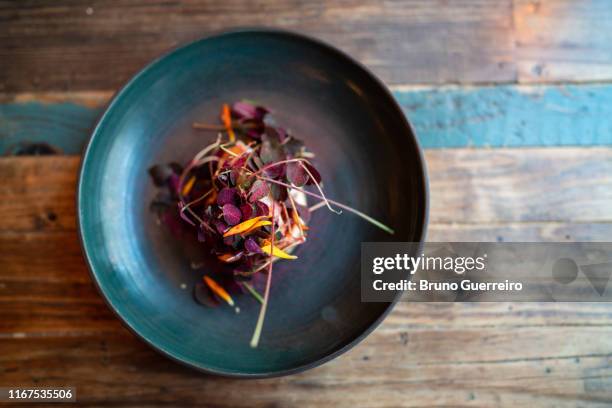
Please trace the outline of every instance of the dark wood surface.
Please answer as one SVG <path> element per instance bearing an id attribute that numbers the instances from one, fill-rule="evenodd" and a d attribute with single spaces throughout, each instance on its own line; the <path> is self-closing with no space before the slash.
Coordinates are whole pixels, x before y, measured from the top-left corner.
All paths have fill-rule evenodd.
<path id="1" fill-rule="evenodd" d="M 147 62 L 171 48 L 217 30 L 241 26 L 262 25 L 299 30 L 332 43 L 364 63 L 391 85 L 422 134 L 452 143 L 454 135 L 492 132 L 502 141 L 508 135 L 545 144 L 561 133 L 577 147 L 585 138 L 603 134 L 587 147 L 488 148 L 484 146 L 426 150 L 431 192 L 430 241 L 609 241 L 612 236 L 612 143 L 609 126 L 609 82 L 612 78 L 612 4 L 606 0 L 419 0 L 371 2 L 353 0 L 271 1 L 46 1 L 0 1 L 0 138 L 9 137 L 18 129 L 36 140 L 85 140 L 94 117 L 115 90 Z M 486 407 L 494 406 L 605 407 L 612 406 L 612 306 L 604 303 L 485 303 L 473 304 L 401 303 L 373 334 L 350 352 L 323 366 L 301 374 L 278 379 L 245 381 L 208 377 L 178 365 L 155 353 L 123 328 L 94 289 L 79 248 L 75 222 L 74 195 L 79 156 L 0 158 L 0 385 L 76 386 L 78 402 L 90 406 L 343 406 Z M 445 97 L 434 88 L 429 94 L 418 94 L 423 84 L 449 90 Z M 543 92 L 523 87 L 525 83 L 548 84 Z M 422 99 L 402 98 L 403 92 Z"/>
<path id="2" fill-rule="evenodd" d="M 529 404 L 570 408 L 579 404 L 607 407 L 612 399 L 612 375 L 610 347 L 612 309 L 608 304 L 530 303 L 433 304 L 423 303 L 402 303 L 373 335 L 353 350 L 333 362 L 308 372 L 281 379 L 246 381 L 212 378 L 178 366 L 146 347 L 121 326 L 93 287 L 81 254 L 75 230 L 74 187 L 79 158 L 75 156 L 39 158 L 7 158 L 0 160 L 0 214 L 6 215 L 0 226 L 0 303 L 3 313 L 0 323 L 0 381 L 6 383 L 25 385 L 76 385 L 80 402 L 85 404 L 129 406 L 169 404 L 227 406 L 316 406 L 321 404 L 382 406 L 518 406 Z M 500 169 L 489 166 L 491 152 L 484 149 L 429 150 L 426 155 L 431 179 L 432 203 L 430 240 L 475 240 L 490 237 L 494 239 L 559 241 L 575 239 L 607 239 L 612 231 L 610 218 L 604 219 L 595 203 L 592 219 L 584 218 L 584 204 L 573 206 L 571 200 L 580 201 L 581 191 L 576 189 L 582 173 L 595 171 L 612 163 L 612 149 L 593 149 L 596 160 L 586 161 L 579 149 L 531 149 L 526 157 L 522 149 L 508 149 L 495 161 L 505 163 Z M 552 209 L 547 213 L 537 213 L 524 221 L 520 214 L 525 203 Z M 612 188 L 607 182 L 607 188 L 591 189 L 593 203 L 608 201 Z M 514 195 L 514 184 L 524 182 L 534 171 L 545 176 L 532 179 L 528 192 Z M 549 204 L 550 197 L 565 197 L 568 203 L 557 206 Z M 552 169 L 549 163 L 561 161 L 563 165 Z M 495 186 L 493 192 L 482 188 L 483 184 Z"/>
<path id="3" fill-rule="evenodd" d="M 0 92 L 114 90 L 150 60 L 171 48 L 215 31 L 238 27 L 267 26 L 295 30 L 316 36 L 339 47 L 364 63 L 389 84 L 525 82 L 538 81 L 584 81 L 612 79 L 612 54 L 609 49 L 612 33 L 609 27 L 612 11 L 607 0 L 574 1 L 570 0 L 411 0 L 401 1 L 315 0 L 305 1 L 193 0 L 160 2 L 119 0 L 84 2 L 76 0 L 0 1 L 0 85 Z"/>
<path id="4" fill-rule="evenodd" d="M 292 29 L 315 35 L 340 47 L 368 65 L 386 80 L 394 83 L 456 81 L 506 81 L 514 79 L 516 71 L 511 55 L 512 6 L 510 1 L 463 0 L 446 2 L 408 1 L 375 2 L 314 0 L 310 1 L 280 1 L 257 2 L 247 0 L 158 2 L 140 1 L 87 2 L 53 1 L 34 2 L 17 7 L 6 5 L 0 11 L 0 39 L 0 59 L 13 61 L 0 74 L 0 89 L 8 92 L 38 90 L 114 89 L 161 52 L 211 32 L 232 27 L 267 26 Z"/>

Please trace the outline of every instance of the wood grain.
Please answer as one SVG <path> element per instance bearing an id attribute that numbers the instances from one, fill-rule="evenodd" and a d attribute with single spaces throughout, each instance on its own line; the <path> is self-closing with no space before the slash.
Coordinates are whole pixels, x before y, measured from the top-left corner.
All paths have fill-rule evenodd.
<path id="1" fill-rule="evenodd" d="M 612 146 L 612 134 L 608 131 L 612 126 L 612 84 L 561 85 L 434 86 L 398 86 L 392 88 L 393 94 L 414 127 L 423 148 L 476 147 Z M 0 94 L 0 154 L 10 151 L 16 144 L 28 142 L 48 142 L 66 154 L 81 154 L 98 117 L 112 95 L 108 92 L 53 92 Z"/>
<path id="2" fill-rule="evenodd" d="M 612 334 L 610 327 L 572 328 L 554 327 L 550 328 L 472 329 L 448 330 L 429 329 L 400 332 L 383 327 L 359 346 L 332 363 L 305 373 L 279 379 L 244 381 L 208 377 L 180 367 L 149 350 L 128 334 L 82 338 L 29 338 L 0 340 L 5 353 L 0 356 L 0 362 L 5 378 L 23 385 L 70 384 L 76 387 L 79 402 L 93 406 L 158 406 L 165 405 L 231 407 L 273 406 L 304 407 L 328 405 L 385 407 L 392 406 L 422 407 L 427 406 L 477 407 L 538 405 L 573 408 L 577 405 L 607 407 L 612 397 L 609 347 L 604 338 Z"/>
<path id="3" fill-rule="evenodd" d="M 0 0 L 0 147 L 24 140 L 53 142 L 69 153 L 77 154 L 102 106 L 119 86 L 153 58 L 181 44 L 220 29 L 242 26 L 264 25 L 301 31 L 336 45 L 370 67 L 389 84 L 429 147 L 576 144 L 611 144 L 609 84 L 457 88 L 438 84 L 612 81 L 612 5 L 606 0 L 575 1 L 567 0 L 418 0 L 374 2 L 355 0 L 278 1 L 213 0 L 129 1 L 25 0 L 18 2 Z M 209 377 L 177 365 L 148 348 L 121 325 L 94 288 L 80 252 L 75 223 L 74 190 L 79 160 L 78 156 L 35 158 L 0 158 L 0 385 L 76 386 L 79 403 L 89 406 L 338 407 L 442 406 L 463 407 L 522 406 L 579 407 L 608 407 L 612 405 L 612 306 L 605 303 L 403 303 L 360 345 L 333 362 L 299 375 L 270 380 L 242 381 Z M 463 149 L 427 151 L 432 204 L 428 239 L 432 241 L 608 241 L 612 235 L 612 148 Z M 435 84 L 427 88 L 410 87 L 405 84 Z"/>
<path id="4" fill-rule="evenodd" d="M 473 224 L 531 222 L 572 222 L 604 224 L 612 221 L 612 148 L 534 148 L 530 149 L 439 149 L 425 151 L 430 180 L 431 200 L 430 222 L 435 223 Z M 74 191 L 79 158 L 74 155 L 48 158 L 5 158 L 0 160 L 0 177 L 9 181 L 0 186 L 0 213 L 5 214 L 1 229 L 15 231 L 56 230 L 74 230 Z M 22 197 L 18 201 L 13 197 Z"/>
<path id="5" fill-rule="evenodd" d="M 514 0 L 514 13 L 515 61 L 518 71 L 519 82 L 576 81 L 586 80 L 593 81 L 609 81 L 612 77 L 612 32 L 611 28 L 612 14 L 612 4 L 606 0 L 575 1 L 571 0 Z"/>
<path id="6" fill-rule="evenodd" d="M 48 160 L 34 157 L 29 157 L 17 159 L 0 159 L 0 179 L 4 182 L 0 183 L 0 214 L 2 214 L 1 229 L 12 231 L 55 230 L 76 229 L 74 214 L 75 194 L 79 158 L 74 156 L 63 159 L 52 158 Z"/>
<path id="7" fill-rule="evenodd" d="M 609 242 L 612 236 L 612 222 L 608 221 L 596 222 L 572 222 L 568 221 L 560 222 L 479 222 L 475 223 L 458 221 L 450 223 L 438 222 L 430 222 L 428 227 L 427 240 L 433 242 L 469 242 L 473 240 L 484 242 L 588 242 Z"/>
<path id="8" fill-rule="evenodd" d="M 330 1 L 286 1 L 272 0 L 253 2 L 247 0 L 207 1 L 191 0 L 160 2 L 134 1 L 91 2 L 85 3 L 72 0 L 3 2 L 0 8 L 0 60 L 12 62 L 0 65 L 0 91 L 9 92 L 41 90 L 114 90 L 151 60 L 172 48 L 218 30 L 244 26 L 268 26 L 295 30 L 316 36 L 342 49 L 368 66 L 390 84 L 405 83 L 477 82 L 510 81 L 516 79 L 516 70 L 512 58 L 513 45 L 512 32 L 513 21 L 511 0 L 402 1 L 371 2 L 354 0 Z"/>
<path id="9" fill-rule="evenodd" d="M 355 0 L 278 1 L 270 0 L 253 3 L 245 0 L 234 0 L 222 2 L 186 0 L 157 3 L 134 1 L 91 2 L 86 4 L 72 0 L 4 2 L 0 6 L 0 59 L 11 63 L 0 66 L 0 92 L 114 90 L 150 60 L 172 48 L 220 29 L 249 26 L 265 26 L 292 29 L 316 36 L 339 47 L 370 67 L 389 84 L 594 81 L 612 79 L 611 26 L 612 7 L 607 0 L 576 2 L 569 0 L 512 0 L 402 1 L 370 2 Z"/>
<path id="10" fill-rule="evenodd" d="M 612 349 L 610 345 L 612 309 L 607 303 L 482 303 L 478 304 L 402 303 L 366 341 L 339 359 L 306 373 L 278 379 L 245 382 L 205 376 L 175 364 L 148 348 L 121 326 L 93 287 L 80 252 L 74 225 L 74 181 L 80 158 L 74 156 L 0 159 L 0 176 L 3 180 L 0 214 L 11 214 L 0 221 L 0 341 L 0 382 L 23 385 L 76 385 L 78 401 L 89 406 L 198 406 L 317 406 L 333 404 L 339 406 L 515 406 L 534 405 L 566 407 L 581 405 L 608 407 L 612 399 Z M 527 193 L 533 204 L 549 205 L 547 195 L 570 194 L 582 181 L 582 176 L 609 164 L 611 149 L 568 149 L 492 150 L 458 149 L 427 151 L 432 187 L 432 200 L 441 200 L 444 205 L 432 206 L 432 238 L 477 240 L 494 238 L 548 240 L 590 239 L 609 236 L 612 216 L 596 204 L 607 197 L 608 190 L 591 188 L 591 199 L 601 222 L 547 222 L 548 213 L 539 221 L 521 222 L 521 217 L 507 217 L 511 222 L 466 222 L 465 211 L 477 211 L 495 218 L 498 213 L 518 215 L 525 209 L 521 200 Z M 522 178 L 534 171 L 526 161 L 540 163 L 542 172 L 555 161 L 558 174 L 532 180 L 548 193 L 541 196 L 523 187 Z M 494 178 L 500 187 L 489 195 L 479 196 L 468 207 L 455 208 L 450 204 L 455 200 L 466 204 L 473 193 L 483 194 L 479 185 Z M 579 218 L 583 207 L 566 206 L 558 210 L 561 215 Z M 58 215 L 54 223 L 31 221 L 50 210 Z M 494 157 L 500 168 L 485 165 L 485 157 Z M 18 196 L 28 205 L 16 206 L 11 199 Z M 502 182 L 511 179 L 510 174 L 516 176 L 516 183 Z"/>
<path id="11" fill-rule="evenodd" d="M 102 332 L 114 332 L 121 326 L 106 306 L 94 287 L 80 252 L 78 240 L 73 230 L 60 232 L 0 233 L 0 304 L 4 315 L 0 322 L 0 337 L 23 336 L 33 337 L 89 335 Z M 433 325 L 437 328 L 501 327 L 558 325 L 562 326 L 607 325 L 612 317 L 612 309 L 609 304 L 558 304 L 554 303 L 534 304 L 510 304 L 446 305 L 431 306 L 422 303 L 401 306 L 387 319 L 386 324 L 398 330 Z M 466 240 L 480 239 L 480 235 L 465 233 Z"/>
<path id="12" fill-rule="evenodd" d="M 550 84 L 544 85 L 447 86 L 404 86 L 392 88 L 394 95 L 414 127 L 423 148 L 480 147 L 592 146 L 601 145 L 612 145 L 612 134 L 608 131 L 612 126 L 612 84 Z"/>
<path id="13" fill-rule="evenodd" d="M 432 222 L 463 223 L 468 224 L 494 222 L 534 222 L 543 221 L 610 222 L 612 216 L 612 148 L 548 148 L 534 149 L 443 149 L 426 151 L 426 158 L 430 173 L 431 211 L 430 218 Z"/>

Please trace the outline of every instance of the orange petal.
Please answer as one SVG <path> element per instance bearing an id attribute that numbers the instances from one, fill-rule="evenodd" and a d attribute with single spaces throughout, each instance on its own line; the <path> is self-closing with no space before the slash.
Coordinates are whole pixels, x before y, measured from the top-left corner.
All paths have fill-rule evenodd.
<path id="1" fill-rule="evenodd" d="M 234 302 L 233 300 L 226 290 L 211 278 L 207 276 L 204 276 L 204 281 L 214 293 L 220 297 L 225 301 L 231 306 L 234 306 Z"/>
<path id="2" fill-rule="evenodd" d="M 234 142 L 235 140 L 235 135 L 232 126 L 231 119 L 231 115 L 229 107 L 227 104 L 224 104 L 222 110 L 221 119 L 228 133 L 230 142 Z"/>
<path id="3" fill-rule="evenodd" d="M 229 147 L 228 150 L 235 154 L 240 155 L 244 153 L 247 150 L 242 142 L 238 141 L 236 145 Z"/>
<path id="4" fill-rule="evenodd" d="M 194 185 L 196 180 L 195 176 L 192 176 L 183 187 L 182 190 L 182 195 L 185 196 L 189 194 Z"/>

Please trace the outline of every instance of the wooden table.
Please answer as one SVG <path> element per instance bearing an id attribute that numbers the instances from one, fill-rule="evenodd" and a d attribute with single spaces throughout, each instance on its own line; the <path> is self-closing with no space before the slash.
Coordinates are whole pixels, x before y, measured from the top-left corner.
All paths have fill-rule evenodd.
<path id="1" fill-rule="evenodd" d="M 425 149 L 431 184 L 430 240 L 525 241 L 609 241 L 612 236 L 612 5 L 608 0 L 423 0 L 371 2 L 353 0 L 265 1 L 99 1 L 0 1 L 0 154 L 24 142 L 48 142 L 65 154 L 41 157 L 5 157 L 0 160 L 0 385 L 76 386 L 79 403 L 92 406 L 318 406 L 536 406 L 561 407 L 612 406 L 612 305 L 603 303 L 402 303 L 361 345 L 330 363 L 302 374 L 270 380 L 240 381 L 204 376 L 161 357 L 127 332 L 109 310 L 93 287 L 80 252 L 75 227 L 74 192 L 80 151 L 97 116 L 114 91 L 150 59 L 177 45 L 219 29 L 240 26 L 266 25 L 301 30 L 338 46 L 366 64 L 388 84 L 415 125 Z"/>

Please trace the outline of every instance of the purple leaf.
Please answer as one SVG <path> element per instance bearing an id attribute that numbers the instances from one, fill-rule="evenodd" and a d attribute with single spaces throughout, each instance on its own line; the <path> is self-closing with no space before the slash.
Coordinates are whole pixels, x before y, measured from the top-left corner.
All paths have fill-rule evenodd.
<path id="1" fill-rule="evenodd" d="M 260 157 L 263 163 L 267 164 L 277 162 L 285 159 L 284 151 L 278 140 L 278 134 L 267 129 L 265 134 L 262 137 L 262 141 L 260 153 Z"/>
<path id="2" fill-rule="evenodd" d="M 269 177 L 275 179 L 282 177 L 285 172 L 286 166 L 285 162 L 280 164 L 269 164 L 270 167 L 265 169 L 264 173 Z"/>
<path id="3" fill-rule="evenodd" d="M 232 110 L 237 117 L 241 119 L 255 119 L 261 121 L 264 117 L 269 111 L 265 108 L 261 106 L 257 106 L 244 101 L 240 101 L 233 104 Z"/>
<path id="4" fill-rule="evenodd" d="M 236 189 L 234 188 L 224 188 L 219 191 L 217 199 L 217 202 L 219 206 L 223 206 L 227 204 L 236 204 L 238 197 L 238 193 Z"/>
<path id="5" fill-rule="evenodd" d="M 292 162 L 287 164 L 287 170 L 286 174 L 289 181 L 296 186 L 300 187 L 304 185 L 308 181 L 308 177 L 309 177 L 307 173 L 304 169 L 301 162 Z"/>
<path id="6" fill-rule="evenodd" d="M 220 220 L 215 220 L 214 224 L 215 228 L 219 234 L 223 234 L 227 229 L 228 228 L 227 224 Z"/>
<path id="7" fill-rule="evenodd" d="M 257 243 L 255 239 L 253 237 L 249 237 L 245 240 L 244 245 L 245 249 L 250 253 L 264 254 L 260 247 Z"/>
<path id="8" fill-rule="evenodd" d="M 240 210 L 242 214 L 242 218 L 245 220 L 251 219 L 254 211 L 252 205 L 248 204 L 243 204 L 240 208 Z"/>
<path id="9" fill-rule="evenodd" d="M 263 122 L 256 120 L 242 120 L 242 124 L 246 130 L 247 135 L 253 139 L 260 140 L 263 133 L 264 133 L 265 129 Z"/>
<path id="10" fill-rule="evenodd" d="M 286 187 L 279 185 L 275 184 L 271 186 L 272 197 L 277 201 L 280 202 L 284 202 L 288 197 L 288 192 Z"/>
<path id="11" fill-rule="evenodd" d="M 255 203 L 256 211 L 256 216 L 265 216 L 269 215 L 269 207 L 264 203 L 260 201 L 256 201 Z"/>
<path id="12" fill-rule="evenodd" d="M 222 208 L 223 212 L 223 217 L 228 225 L 235 225 L 239 223 L 241 219 L 242 215 L 239 209 L 235 205 L 227 203 L 229 204 L 224 204 Z"/>
<path id="13" fill-rule="evenodd" d="M 250 190 L 249 195 L 249 201 L 252 203 L 258 201 L 269 193 L 269 189 L 267 183 L 262 180 L 257 179 L 253 184 Z"/>
<path id="14" fill-rule="evenodd" d="M 308 162 L 304 162 L 303 164 L 309 171 L 316 182 L 319 183 L 321 182 L 321 178 L 320 174 L 316 169 L 316 168 L 309 163 Z M 307 182 L 308 185 L 314 184 L 313 180 L 310 176 Z"/>

